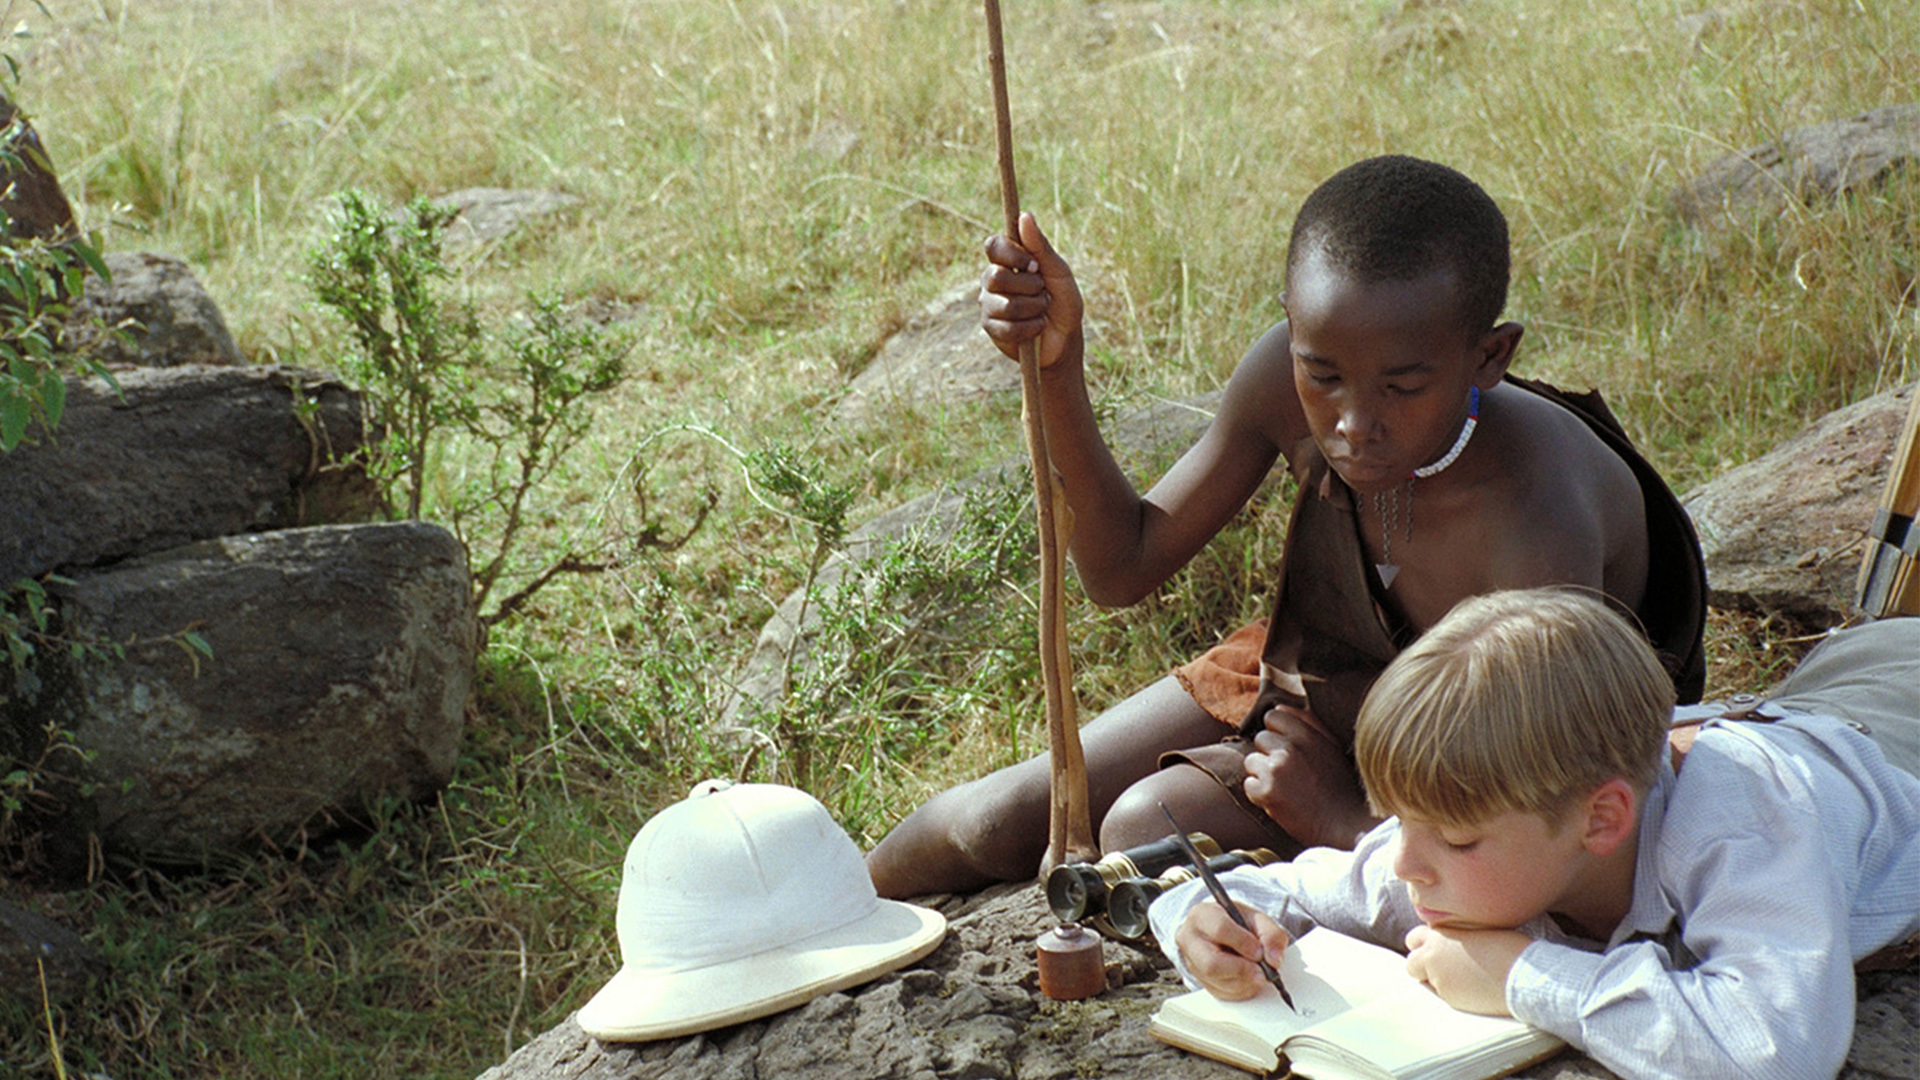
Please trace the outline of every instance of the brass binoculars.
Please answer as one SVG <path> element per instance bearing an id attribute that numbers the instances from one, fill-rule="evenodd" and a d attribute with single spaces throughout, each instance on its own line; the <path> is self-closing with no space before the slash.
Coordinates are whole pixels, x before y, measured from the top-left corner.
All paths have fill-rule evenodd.
<path id="1" fill-rule="evenodd" d="M 1062 922 L 1082 923 L 1121 940 L 1137 940 L 1149 934 L 1147 911 L 1152 901 L 1170 888 L 1197 876 L 1174 836 L 1105 856 L 1096 862 L 1065 864 L 1055 867 L 1047 876 L 1046 891 L 1050 911 Z M 1216 841 L 1197 831 L 1187 836 L 1216 874 L 1240 865 L 1265 865 L 1276 860 L 1274 852 L 1265 848 L 1222 852 Z"/>

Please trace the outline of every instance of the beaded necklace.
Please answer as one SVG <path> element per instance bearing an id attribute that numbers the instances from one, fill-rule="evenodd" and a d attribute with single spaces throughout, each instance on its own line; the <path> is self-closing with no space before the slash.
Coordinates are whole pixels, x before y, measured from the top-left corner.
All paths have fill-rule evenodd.
<path id="1" fill-rule="evenodd" d="M 1469 413 L 1455 442 L 1445 454 L 1427 465 L 1416 468 L 1409 474 L 1404 483 L 1407 494 L 1404 541 L 1410 543 L 1413 529 L 1413 484 L 1415 480 L 1429 478 L 1442 472 L 1457 460 L 1468 444 L 1476 428 L 1480 403 L 1480 392 L 1477 386 L 1471 386 L 1469 398 Z M 1400 518 L 1400 488 L 1396 487 L 1389 492 L 1375 493 L 1372 497 L 1375 510 L 1380 516 L 1382 527 L 1382 560 L 1374 565 L 1384 588 L 1390 589 L 1399 569 L 1392 559 L 1391 538 Z"/>

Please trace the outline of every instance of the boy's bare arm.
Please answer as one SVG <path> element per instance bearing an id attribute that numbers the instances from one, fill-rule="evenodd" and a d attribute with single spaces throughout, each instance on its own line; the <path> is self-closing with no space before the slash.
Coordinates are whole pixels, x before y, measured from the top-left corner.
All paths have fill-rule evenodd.
<path id="1" fill-rule="evenodd" d="M 1146 595 L 1189 562 L 1247 504 L 1282 454 L 1309 436 L 1294 390 L 1284 324 L 1271 329 L 1244 354 L 1222 395 L 1216 416 L 1198 441 L 1138 500 L 1137 532 L 1128 546 L 1126 532 L 1088 537 L 1088 545 L 1074 549 L 1083 578 L 1091 565 L 1104 561 L 1123 590 L 1111 603 L 1131 603 Z"/>
<path id="2" fill-rule="evenodd" d="M 997 236 L 987 243 L 991 266 L 982 280 L 983 326 L 1003 352 L 1014 357 L 1023 341 L 1038 339 L 1049 452 L 1075 520 L 1069 549 L 1088 595 L 1100 604 L 1119 606 L 1137 602 L 1177 571 L 1245 505 L 1283 449 L 1307 433 L 1293 389 L 1283 327 L 1262 337 L 1240 362 L 1209 430 L 1143 498 L 1119 467 L 1097 427 L 1086 384 L 1080 295 L 1068 265 L 1052 249 L 1030 215 L 1021 215 L 1024 250 Z"/>

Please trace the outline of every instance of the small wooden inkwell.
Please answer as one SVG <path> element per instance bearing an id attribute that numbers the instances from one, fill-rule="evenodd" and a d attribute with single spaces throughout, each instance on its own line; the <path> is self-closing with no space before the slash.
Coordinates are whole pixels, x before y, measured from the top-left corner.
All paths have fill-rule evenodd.
<path id="1" fill-rule="evenodd" d="M 1106 990 L 1106 976 L 1101 937 L 1076 923 L 1067 922 L 1045 932 L 1037 938 L 1036 949 L 1040 988 L 1045 997 L 1056 1000 L 1081 1000 L 1098 994 Z"/>

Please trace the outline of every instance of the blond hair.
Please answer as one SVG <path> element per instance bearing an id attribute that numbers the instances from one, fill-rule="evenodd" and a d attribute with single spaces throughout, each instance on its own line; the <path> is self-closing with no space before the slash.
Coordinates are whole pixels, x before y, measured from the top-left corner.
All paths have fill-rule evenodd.
<path id="1" fill-rule="evenodd" d="M 1358 767 L 1376 812 L 1465 826 L 1511 810 L 1534 811 L 1557 823 L 1572 801 L 1617 775 L 1644 791 L 1658 767 L 1675 701 L 1674 686 L 1642 634 L 1593 594 L 1561 588 L 1497 592 L 1463 601 L 1392 662 L 1370 690 L 1358 717 L 1354 746 Z"/>

